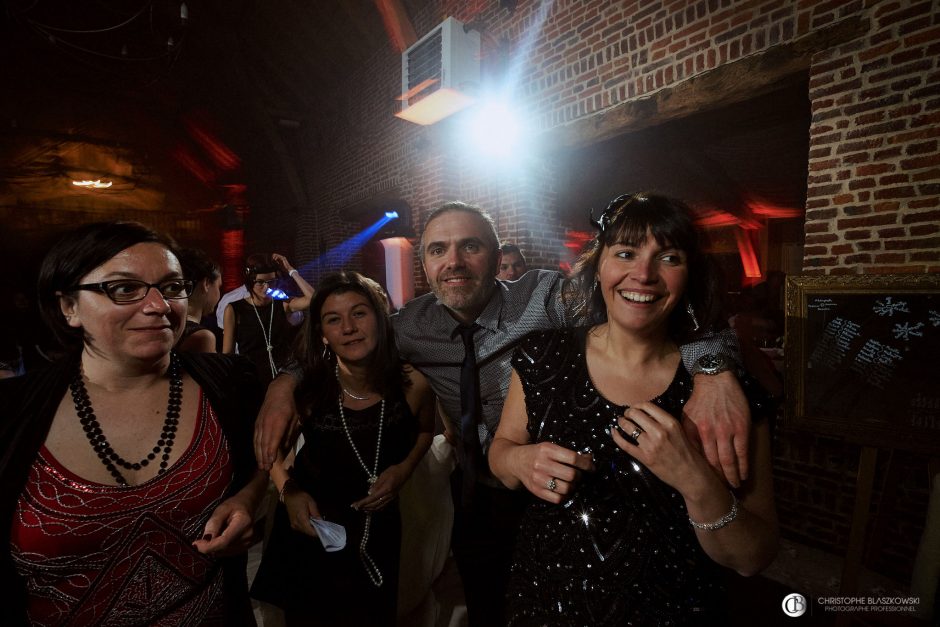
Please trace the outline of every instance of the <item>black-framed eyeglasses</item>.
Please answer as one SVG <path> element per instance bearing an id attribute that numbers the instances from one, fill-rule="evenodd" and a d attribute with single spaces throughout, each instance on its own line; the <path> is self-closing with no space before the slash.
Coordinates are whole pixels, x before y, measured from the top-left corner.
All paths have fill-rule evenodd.
<path id="1" fill-rule="evenodd" d="M 272 284 L 276 284 L 277 283 L 277 279 L 271 279 L 263 280 L 257 279 L 253 281 L 253 285 L 259 286 L 261 285 L 268 286 Z"/>
<path id="2" fill-rule="evenodd" d="M 96 283 L 84 284 L 71 287 L 64 291 L 88 290 L 103 293 L 116 304 L 125 304 L 138 302 L 144 299 L 152 288 L 156 288 L 164 299 L 184 299 L 189 297 L 193 288 L 193 281 L 181 279 L 172 279 L 153 284 L 138 280 L 128 279 L 118 279 Z"/>

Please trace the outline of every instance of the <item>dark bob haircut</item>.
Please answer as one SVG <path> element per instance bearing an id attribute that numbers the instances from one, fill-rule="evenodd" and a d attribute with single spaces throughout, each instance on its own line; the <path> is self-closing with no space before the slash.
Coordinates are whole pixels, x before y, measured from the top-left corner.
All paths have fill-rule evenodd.
<path id="1" fill-rule="evenodd" d="M 279 267 L 274 261 L 272 255 L 267 253 L 257 253 L 249 256 L 245 262 L 245 276 L 244 285 L 251 293 L 253 284 L 259 274 L 278 273 Z"/>
<path id="2" fill-rule="evenodd" d="M 688 278 L 683 298 L 671 313 L 668 322 L 668 334 L 674 341 L 682 343 L 723 326 L 720 315 L 720 281 L 717 267 L 703 251 L 692 211 L 681 201 L 665 196 L 647 193 L 621 195 L 608 205 L 599 219 L 594 223 L 599 232 L 577 261 L 565 289 L 565 301 L 570 317 L 582 324 L 596 325 L 607 321 L 606 305 L 595 281 L 604 248 L 616 245 L 637 246 L 643 244 L 649 232 L 660 246 L 672 246 L 684 252 L 687 260 Z M 696 330 L 687 309 L 690 304 L 700 328 Z"/>
<path id="3" fill-rule="evenodd" d="M 65 320 L 58 301 L 61 295 L 69 294 L 69 288 L 81 283 L 81 279 L 125 249 L 140 243 L 157 243 L 175 252 L 176 246 L 172 239 L 139 223 L 115 221 L 88 224 L 68 232 L 54 245 L 41 264 L 38 282 L 38 297 L 41 316 L 61 344 L 68 349 L 81 348 L 85 336 L 82 329 L 70 327 Z"/>
<path id="4" fill-rule="evenodd" d="M 175 252 L 182 267 L 184 277 L 193 282 L 195 286 L 204 280 L 209 280 L 210 284 L 220 278 L 221 274 L 219 265 L 201 249 L 193 248 L 181 248 Z"/>
<path id="5" fill-rule="evenodd" d="M 364 296 L 376 314 L 377 322 L 378 342 L 368 365 L 368 377 L 374 388 L 386 397 L 407 386 L 409 382 L 403 371 L 389 315 L 390 310 L 387 297 L 381 286 L 373 280 L 353 271 L 342 271 L 327 275 L 319 282 L 294 348 L 294 356 L 304 373 L 304 384 L 298 387 L 297 395 L 298 407 L 307 412 L 321 409 L 336 401 L 341 391 L 335 376 L 336 356 L 332 351 L 324 350 L 321 311 L 328 296 L 352 292 Z"/>

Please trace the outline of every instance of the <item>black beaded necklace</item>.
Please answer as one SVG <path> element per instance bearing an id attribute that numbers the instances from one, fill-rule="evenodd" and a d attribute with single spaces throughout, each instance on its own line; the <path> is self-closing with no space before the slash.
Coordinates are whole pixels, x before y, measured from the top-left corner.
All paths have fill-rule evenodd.
<path id="1" fill-rule="evenodd" d="M 94 413 L 80 369 L 70 387 L 75 408 L 84 432 L 96 454 L 119 485 L 128 487 L 128 483 L 115 464 L 129 470 L 139 470 L 155 459 L 162 449 L 162 458 L 158 474 L 164 473 L 167 468 L 179 421 L 182 395 L 182 378 L 176 354 L 171 354 L 171 360 L 169 369 L 170 383 L 166 417 L 160 437 L 156 445 L 146 457 L 137 463 L 128 462 L 115 452 L 106 438 Z"/>

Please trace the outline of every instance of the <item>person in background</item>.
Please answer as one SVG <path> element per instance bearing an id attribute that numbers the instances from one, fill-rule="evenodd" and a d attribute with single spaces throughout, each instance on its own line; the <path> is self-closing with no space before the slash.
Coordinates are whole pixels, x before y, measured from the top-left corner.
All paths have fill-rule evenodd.
<path id="1" fill-rule="evenodd" d="M 528 270 L 525 258 L 520 248 L 516 245 L 506 243 L 499 248 L 502 254 L 499 266 L 499 271 L 496 278 L 503 280 L 514 281 L 521 277 Z"/>
<path id="2" fill-rule="evenodd" d="M 215 312 L 217 326 L 219 330 L 224 330 L 224 315 L 228 305 L 233 302 L 246 298 L 250 292 L 248 288 L 242 283 L 238 287 L 223 294 L 220 299 Z"/>
<path id="3" fill-rule="evenodd" d="M 185 277 L 193 283 L 193 289 L 188 299 L 187 315 L 185 328 L 176 349 L 183 352 L 216 352 L 216 337 L 212 330 L 202 324 L 203 319 L 213 314 L 220 298 L 221 274 L 219 267 L 212 259 L 201 250 L 192 248 L 183 248 L 177 251 L 177 256 L 182 266 Z"/>
<path id="4" fill-rule="evenodd" d="M 268 481 L 252 454 L 250 426 L 261 399 L 261 390 L 246 359 L 212 354 L 171 352 L 184 328 L 191 283 L 185 279 L 171 240 L 137 223 L 111 222 L 85 225 L 63 236 L 42 262 L 38 284 L 41 313 L 67 351 L 65 358 L 42 370 L 0 382 L 0 523 L 4 540 L 0 554 L 0 585 L 4 600 L 4 624 L 74 625 L 255 625 L 247 590 L 245 551 L 253 536 L 253 516 Z"/>
<path id="5" fill-rule="evenodd" d="M 508 597 L 510 625 L 727 625 L 720 565 L 751 576 L 767 566 L 776 554 L 778 533 L 773 496 L 769 426 L 763 419 L 752 432 L 750 451 L 752 473 L 736 491 L 717 475 L 684 432 L 683 410 L 691 390 L 691 376 L 682 366 L 679 346 L 720 321 L 720 291 L 699 244 L 692 212 L 679 201 L 653 194 L 632 194 L 613 200 L 597 223 L 600 232 L 576 265 L 571 289 L 572 317 L 585 320 L 588 326 L 536 332 L 524 338 L 514 352 L 512 381 L 489 457 L 491 471 L 510 489 L 526 488 L 530 496 L 517 540 Z M 764 409 L 771 405 L 757 404 L 753 415 Z M 760 404 L 767 399 L 754 388 Z"/>
<path id="6" fill-rule="evenodd" d="M 289 471 L 281 457 L 270 472 L 280 495 L 273 531 L 252 589 L 253 596 L 284 608 L 286 625 L 395 626 L 401 532 L 397 495 L 428 449 L 432 438 L 434 401 L 425 377 L 400 361 L 390 321 L 387 297 L 377 283 L 354 272 L 342 272 L 322 278 L 294 352 L 308 382 L 298 390 L 304 440 Z M 324 519 L 344 526 L 347 536 L 345 549 L 326 552 L 310 519 Z"/>
<path id="7" fill-rule="evenodd" d="M 294 332 L 287 318 L 288 314 L 307 309 L 314 292 L 312 287 L 288 261 L 282 254 L 255 254 L 246 259 L 245 286 L 250 292 L 243 300 L 235 301 L 226 306 L 223 334 L 223 353 L 229 354 L 237 352 L 248 357 L 255 365 L 259 379 L 266 385 L 277 375 L 278 370 L 287 360 Z M 295 281 L 304 296 L 281 301 L 274 299 L 270 292 L 276 282 L 279 270 Z"/>

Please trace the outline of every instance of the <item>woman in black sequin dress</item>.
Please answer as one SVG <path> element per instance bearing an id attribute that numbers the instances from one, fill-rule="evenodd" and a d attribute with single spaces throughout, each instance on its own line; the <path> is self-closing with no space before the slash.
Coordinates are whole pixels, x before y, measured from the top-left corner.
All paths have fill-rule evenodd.
<path id="1" fill-rule="evenodd" d="M 742 486 L 732 489 L 709 466 L 688 435 L 688 420 L 682 420 L 682 409 L 691 391 L 691 377 L 682 366 L 677 344 L 719 318 L 715 284 L 699 246 L 690 210 L 678 201 L 642 193 L 615 199 L 596 224 L 600 232 L 579 262 L 572 283 L 573 294 L 582 304 L 576 312 L 591 325 L 575 329 L 538 332 L 525 338 L 513 356 L 514 371 L 499 428 L 488 456 L 493 473 L 511 488 L 525 487 L 534 496 L 519 531 L 509 593 L 510 625 L 709 625 L 725 623 L 722 576 L 725 568 L 753 575 L 770 563 L 777 551 L 777 528 L 771 479 L 768 421 L 755 421 L 750 443 L 752 473 Z M 751 403 L 755 418 L 763 408 Z"/>
<path id="2" fill-rule="evenodd" d="M 354 272 L 341 272 L 322 279 L 294 351 L 309 385 L 297 390 L 304 442 L 291 469 L 281 458 L 275 463 L 270 474 L 281 495 L 270 540 L 251 591 L 254 597 L 283 607 L 287 625 L 395 626 L 401 529 L 397 497 L 399 491 L 429 447 L 433 428 L 433 399 L 427 381 L 419 372 L 400 363 L 389 318 L 387 299 L 378 284 Z M 344 526 L 347 536 L 346 547 L 336 552 L 325 551 L 310 518 L 327 520 Z"/>

